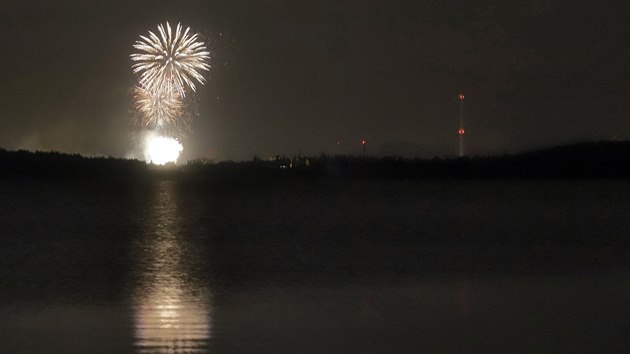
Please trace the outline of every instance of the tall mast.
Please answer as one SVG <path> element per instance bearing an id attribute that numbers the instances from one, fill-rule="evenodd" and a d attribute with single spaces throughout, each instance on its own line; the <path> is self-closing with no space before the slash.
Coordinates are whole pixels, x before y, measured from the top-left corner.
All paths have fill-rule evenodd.
<path id="1" fill-rule="evenodd" d="M 460 158 L 464 156 L 464 136 L 465 132 L 464 127 L 464 120 L 463 122 L 464 116 L 463 109 L 464 99 L 465 97 L 463 93 L 458 94 L 459 106 L 459 128 L 458 132 L 459 138 L 459 151 L 458 155 Z"/>

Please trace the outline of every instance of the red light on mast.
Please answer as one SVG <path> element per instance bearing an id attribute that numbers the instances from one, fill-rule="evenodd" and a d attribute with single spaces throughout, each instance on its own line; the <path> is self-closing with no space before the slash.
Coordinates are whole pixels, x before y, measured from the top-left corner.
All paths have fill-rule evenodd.
<path id="1" fill-rule="evenodd" d="M 366 140 L 362 140 L 361 143 L 363 145 L 367 144 L 366 143 Z"/>
<path id="2" fill-rule="evenodd" d="M 464 94 L 459 94 L 458 97 L 460 101 L 463 101 L 465 97 Z"/>
<path id="3" fill-rule="evenodd" d="M 465 133 L 464 129 L 462 128 L 461 127 L 458 131 L 459 136 L 460 135 L 464 135 Z"/>

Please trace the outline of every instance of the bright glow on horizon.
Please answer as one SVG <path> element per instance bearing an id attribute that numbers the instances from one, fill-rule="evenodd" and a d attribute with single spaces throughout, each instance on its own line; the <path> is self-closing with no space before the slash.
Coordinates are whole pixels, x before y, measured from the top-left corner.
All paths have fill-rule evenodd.
<path id="1" fill-rule="evenodd" d="M 145 140 L 145 149 L 144 153 L 145 157 L 145 161 L 159 165 L 163 165 L 169 163 L 175 163 L 183 149 L 183 146 L 176 139 L 149 134 Z"/>

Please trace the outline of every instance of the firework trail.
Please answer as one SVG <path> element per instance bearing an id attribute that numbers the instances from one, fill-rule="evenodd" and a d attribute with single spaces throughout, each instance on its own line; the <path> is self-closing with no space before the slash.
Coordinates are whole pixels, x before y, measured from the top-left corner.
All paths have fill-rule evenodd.
<path id="1" fill-rule="evenodd" d="M 190 34 L 190 26 L 185 29 L 178 23 L 173 34 L 170 24 L 166 21 L 166 26 L 161 24 L 157 26 L 160 37 L 150 30 L 148 37 L 141 35 L 139 40 L 132 46 L 140 52 L 129 55 L 134 63 L 132 67 L 135 73 L 140 75 L 140 86 L 153 93 L 159 92 L 168 94 L 177 93 L 183 98 L 186 94 L 186 88 L 196 91 L 194 80 L 202 84 L 206 81 L 200 71 L 209 71 L 210 66 L 207 62 L 210 58 L 210 54 L 203 42 L 198 41 L 198 34 Z"/>

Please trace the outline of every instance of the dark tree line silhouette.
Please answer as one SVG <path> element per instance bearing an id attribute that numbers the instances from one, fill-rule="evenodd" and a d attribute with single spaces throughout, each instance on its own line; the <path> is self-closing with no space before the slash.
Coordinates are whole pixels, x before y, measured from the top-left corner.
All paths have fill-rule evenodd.
<path id="1" fill-rule="evenodd" d="M 255 158 L 251 161 L 237 162 L 228 161 L 212 164 L 202 164 L 190 163 L 176 168 L 172 166 L 160 167 L 146 164 L 142 161 L 107 157 L 91 158 L 55 152 L 8 151 L 0 149 L 0 178 L 71 178 L 129 179 L 158 177 L 245 181 L 256 180 L 341 178 L 346 179 L 524 179 L 547 178 L 572 179 L 607 178 L 630 178 L 630 142 L 596 142 L 575 144 L 542 149 L 514 155 L 465 157 L 461 158 L 406 159 L 392 156 L 379 158 L 323 154 L 317 157 L 278 158 L 271 161 Z"/>
<path id="2" fill-rule="evenodd" d="M 146 165 L 142 161 L 108 157 L 89 158 L 76 154 L 67 154 L 56 152 L 32 152 L 23 150 L 11 151 L 0 149 L 0 177 L 9 178 L 34 178 L 65 179 L 80 178 L 119 179 L 135 178 L 146 173 Z"/>

